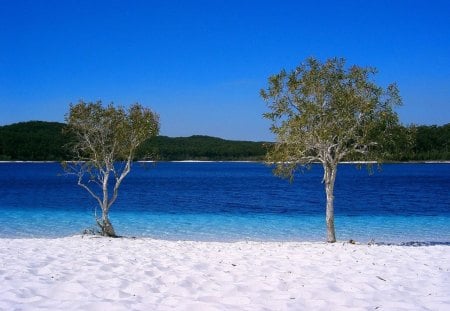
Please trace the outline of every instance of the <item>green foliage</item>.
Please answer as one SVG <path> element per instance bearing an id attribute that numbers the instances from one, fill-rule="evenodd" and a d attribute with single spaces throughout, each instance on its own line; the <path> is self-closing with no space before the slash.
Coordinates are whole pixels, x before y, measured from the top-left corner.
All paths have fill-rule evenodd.
<path id="1" fill-rule="evenodd" d="M 198 136 L 172 138 L 164 136 L 159 136 L 145 142 L 138 151 L 136 155 L 138 159 L 142 159 L 146 158 L 167 161 L 192 160 L 262 160 L 266 151 L 263 143 L 258 142 L 238 141 L 231 141 L 213 137 L 196 135 Z"/>
<path id="2" fill-rule="evenodd" d="M 115 107 L 111 104 L 105 107 L 102 106 L 101 102 L 91 103 L 78 102 L 80 103 L 70 106 L 70 110 L 66 118 L 67 125 L 66 132 L 73 137 L 71 142 L 70 149 L 76 159 L 83 160 L 92 161 L 95 166 L 101 166 L 102 162 L 128 159 L 129 158 L 133 159 L 137 147 L 146 140 L 158 134 L 159 130 L 159 123 L 158 116 L 150 110 L 138 104 L 134 104 L 127 110 L 122 107 Z"/>
<path id="3" fill-rule="evenodd" d="M 270 77 L 268 88 L 261 91 L 261 95 L 268 104 L 270 111 L 263 116 L 272 122 L 271 130 L 276 136 L 276 142 L 268 153 L 267 161 L 277 163 L 277 173 L 283 176 L 291 176 L 298 165 L 308 165 L 314 162 L 319 162 L 325 165 L 334 166 L 341 161 L 350 158 L 358 158 L 369 160 L 382 158 L 391 145 L 395 142 L 395 131 L 400 129 L 397 115 L 393 109 L 402 103 L 396 84 L 391 84 L 385 89 L 378 86 L 372 81 L 372 76 L 376 73 L 375 69 L 356 66 L 345 68 L 345 60 L 334 58 L 322 63 L 311 57 L 305 62 L 289 73 L 283 70 L 278 74 Z"/>
<path id="4" fill-rule="evenodd" d="M 418 126 L 413 128 L 415 135 L 415 141 L 413 146 L 406 156 L 407 160 L 421 161 L 436 160 L 450 160 L 450 123 L 440 126 L 433 125 L 431 126 Z"/>
<path id="5" fill-rule="evenodd" d="M 177 160 L 250 160 L 263 161 L 267 150 L 265 145 L 270 147 L 270 143 L 243 141 L 233 141 L 207 136 L 175 137 L 159 136 L 147 140 L 136 150 L 135 159 L 141 160 L 150 159 L 166 161 Z M 0 126 L 0 161 L 17 160 L 40 161 L 59 161 L 72 159 L 63 146 L 69 145 L 71 139 L 68 135 L 63 135 L 62 130 L 66 125 L 62 123 L 37 121 L 32 121 Z M 415 161 L 450 160 L 450 123 L 442 126 L 434 125 L 430 126 L 400 127 L 400 131 L 408 131 L 413 139 L 411 148 L 405 148 L 404 135 L 396 135 L 395 142 L 390 147 L 388 161 Z M 357 157 L 351 158 L 349 157 L 345 160 L 361 160 Z"/>
<path id="6" fill-rule="evenodd" d="M 62 147 L 67 142 L 68 138 L 62 134 L 62 130 L 65 125 L 61 123 L 36 121 L 24 122 L 4 126 L 0 126 L 0 160 L 17 160 L 40 161 L 58 161 L 70 158 Z"/>

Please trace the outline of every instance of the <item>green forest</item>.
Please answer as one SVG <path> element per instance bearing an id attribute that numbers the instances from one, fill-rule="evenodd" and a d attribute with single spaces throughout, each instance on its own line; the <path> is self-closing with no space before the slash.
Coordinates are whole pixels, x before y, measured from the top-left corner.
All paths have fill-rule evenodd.
<path id="1" fill-rule="evenodd" d="M 264 142 L 238 141 L 227 140 L 214 137 L 196 135 L 188 137 L 175 137 L 159 136 L 145 142 L 137 151 L 136 160 L 176 161 L 181 160 L 248 161 L 263 161 L 268 143 Z M 71 160 L 65 147 L 71 139 L 62 132 L 66 124 L 54 122 L 30 121 L 0 126 L 0 160 L 7 161 L 11 160 L 28 161 L 52 161 Z M 418 126 L 414 128 L 413 146 L 405 152 L 400 143 L 396 150 L 403 150 L 402 154 L 393 154 L 388 160 L 393 161 L 429 161 L 450 160 L 450 123 L 442 126 Z"/>
<path id="2" fill-rule="evenodd" d="M 225 160 L 229 161 L 236 160 L 262 161 L 266 151 L 263 142 L 233 141 L 207 136 L 175 137 L 158 136 L 143 143 L 136 153 L 136 160 L 151 160 L 166 161 L 189 160 Z M 2 126 L 0 126 L 0 160 L 39 161 L 51 161 L 70 160 L 70 156 L 65 147 L 70 142 L 70 138 L 63 133 L 64 123 L 36 121 L 31 121 Z"/>

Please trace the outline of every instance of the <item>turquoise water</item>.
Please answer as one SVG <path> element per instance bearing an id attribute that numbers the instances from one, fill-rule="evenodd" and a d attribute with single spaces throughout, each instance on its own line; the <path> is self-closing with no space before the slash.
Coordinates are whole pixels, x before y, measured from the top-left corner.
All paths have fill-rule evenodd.
<path id="1" fill-rule="evenodd" d="M 118 234 L 129 236 L 140 236 L 176 240 L 201 240 L 224 241 L 247 240 L 282 241 L 323 241 L 325 237 L 324 207 L 325 199 L 321 182 L 321 169 L 318 165 L 311 171 L 297 177 L 293 184 L 273 176 L 270 168 L 258 163 L 160 163 L 144 167 L 135 164 L 131 173 L 124 182 L 118 200 L 111 210 L 111 219 Z M 450 243 L 450 164 L 387 164 L 370 176 L 366 170 L 358 170 L 352 165 L 340 165 L 338 173 L 335 197 L 337 239 L 342 240 L 389 242 L 395 243 L 412 241 Z M 57 237 L 78 234 L 85 229 L 94 227 L 95 201 L 82 189 L 77 186 L 73 177 L 64 175 L 58 163 L 0 163 L 0 237 Z"/>

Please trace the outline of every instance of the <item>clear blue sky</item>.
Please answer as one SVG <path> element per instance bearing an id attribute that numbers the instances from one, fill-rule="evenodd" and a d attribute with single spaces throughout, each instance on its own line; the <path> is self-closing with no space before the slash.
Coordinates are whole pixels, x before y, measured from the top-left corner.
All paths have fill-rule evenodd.
<path id="1" fill-rule="evenodd" d="M 215 0 L 193 1 L 132 1 L 0 0 L 0 125 L 30 120 L 63 121 L 70 102 L 100 100 L 125 105 L 137 102 L 150 107 L 160 114 L 163 135 L 184 136 L 203 134 L 232 139 L 257 140 L 272 140 L 268 122 L 260 116 L 267 108 L 259 96 L 259 90 L 267 86 L 267 77 L 285 68 L 292 69 L 307 57 L 314 56 L 323 59 L 336 56 L 346 58 L 349 64 L 378 67 L 377 82 L 384 86 L 393 81 L 398 83 L 404 102 L 399 112 L 402 123 L 441 124 L 450 122 L 450 1 L 249 1 Z"/>

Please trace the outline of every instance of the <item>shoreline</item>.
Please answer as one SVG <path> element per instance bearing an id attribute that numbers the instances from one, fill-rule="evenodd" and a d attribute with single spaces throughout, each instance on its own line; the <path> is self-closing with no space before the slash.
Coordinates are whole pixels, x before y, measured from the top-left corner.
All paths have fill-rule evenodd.
<path id="1" fill-rule="evenodd" d="M 291 243 L 293 244 L 320 245 L 347 244 L 365 246 L 386 246 L 409 247 L 447 246 L 450 246 L 450 241 L 428 241 L 412 240 L 396 242 L 374 241 L 376 240 L 365 242 L 357 240 L 338 240 L 333 243 L 329 243 L 324 240 L 276 240 L 241 239 L 231 240 L 206 240 L 184 239 L 172 239 L 158 238 L 147 236 L 126 236 L 108 237 L 95 234 L 72 234 L 74 235 L 60 236 L 40 236 L 32 237 L 20 236 L 0 237 L 0 241 L 5 240 L 55 240 L 75 238 L 88 239 L 101 239 L 124 240 L 131 241 L 136 240 L 166 242 L 170 243 L 174 242 L 183 243 L 202 243 L 209 244 L 220 243 L 225 244 L 248 243 L 287 244 Z"/>
<path id="2" fill-rule="evenodd" d="M 22 310 L 44 309 L 121 310 L 165 310 L 169 309 L 184 310 L 206 309 L 211 310 L 313 310 L 321 309 L 345 310 L 349 309 L 414 310 L 428 309 L 443 310 L 450 308 L 450 296 L 447 291 L 450 284 L 450 247 L 441 245 L 423 246 L 364 245 L 347 243 L 283 242 L 256 242 L 244 241 L 232 243 L 154 240 L 146 238 L 126 239 L 99 238 L 78 235 L 70 237 L 53 239 L 0 239 L 0 283 L 0 309 L 18 308 Z"/>
<path id="3" fill-rule="evenodd" d="M 239 160 L 233 161 L 235 160 L 183 160 L 169 161 L 147 160 L 140 160 L 132 162 L 136 163 L 257 163 L 266 164 L 266 161 Z M 438 161 L 430 160 L 432 161 L 391 161 L 381 162 L 380 165 L 395 164 L 450 164 L 450 160 L 446 160 Z M 61 161 L 33 161 L 19 160 L 17 161 L 0 161 L 0 164 L 5 163 L 61 163 Z M 373 161 L 343 161 L 338 164 L 349 164 L 353 165 L 364 164 L 376 164 L 379 162 Z M 319 162 L 312 164 L 320 164 Z"/>

